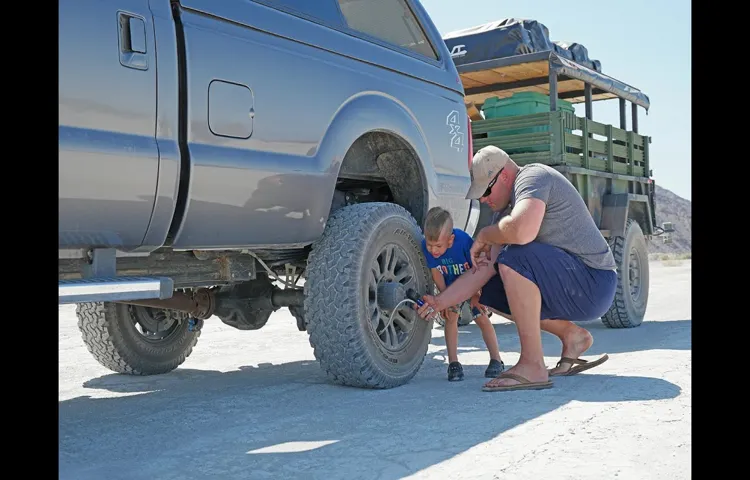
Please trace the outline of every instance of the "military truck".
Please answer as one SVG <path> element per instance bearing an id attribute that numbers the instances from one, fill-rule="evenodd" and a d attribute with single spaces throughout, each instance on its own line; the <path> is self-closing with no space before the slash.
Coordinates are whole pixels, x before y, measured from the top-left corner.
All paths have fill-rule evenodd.
<path id="1" fill-rule="evenodd" d="M 655 213 L 655 188 L 649 148 L 653 138 L 638 131 L 638 107 L 649 109 L 649 97 L 638 89 L 603 73 L 600 61 L 588 59 L 587 49 L 579 44 L 568 45 L 549 41 L 549 33 L 544 25 L 534 20 L 506 19 L 448 34 L 444 38 L 452 54 L 465 90 L 465 103 L 473 119 L 470 125 L 473 152 L 490 144 L 505 150 L 521 166 L 534 162 L 550 165 L 565 175 L 582 196 L 593 218 L 612 248 L 618 267 L 618 287 L 612 306 L 601 320 L 608 328 L 629 328 L 639 326 L 643 321 L 649 297 L 649 269 L 647 241 L 673 231 L 671 224 L 658 225 Z M 594 102 L 615 99 L 619 102 L 619 127 L 593 121 Z M 493 212 L 483 204 L 476 233 L 490 222 Z M 563 103 L 585 105 L 585 116 L 577 117 L 573 107 L 563 108 Z M 627 127 L 627 106 L 630 102 L 631 124 Z M 479 112 L 493 113 L 491 119 Z"/>
<path id="2" fill-rule="evenodd" d="M 422 219 L 430 207 L 441 206 L 451 211 L 456 225 L 473 234 L 479 215 L 478 203 L 465 200 L 469 179 L 468 117 L 458 73 L 446 46 L 419 0 L 252 0 L 241 2 L 202 0 L 60 0 L 59 9 L 59 302 L 75 304 L 83 341 L 96 360 L 115 372 L 137 375 L 163 374 L 181 366 L 196 345 L 205 319 L 214 318 L 241 331 L 261 329 L 274 311 L 288 307 L 301 331 L 306 331 L 320 366 L 335 383 L 366 388 L 391 388 L 408 382 L 419 370 L 430 342 L 432 324 L 419 318 L 409 304 L 400 304 L 408 288 L 427 293 L 432 281 L 420 248 Z"/>

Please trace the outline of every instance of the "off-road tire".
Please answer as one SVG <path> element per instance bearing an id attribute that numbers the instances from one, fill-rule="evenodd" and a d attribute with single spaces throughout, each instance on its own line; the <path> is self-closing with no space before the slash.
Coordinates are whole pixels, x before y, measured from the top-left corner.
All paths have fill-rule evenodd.
<path id="1" fill-rule="evenodd" d="M 613 252 L 617 266 L 617 290 L 611 307 L 602 317 L 603 324 L 610 328 L 631 328 L 639 326 L 643 321 L 648 301 L 649 291 L 649 273 L 648 252 L 645 238 L 639 225 L 634 219 L 628 219 L 624 236 L 618 236 L 610 239 L 610 246 Z M 640 278 L 638 292 L 634 299 L 632 292 L 634 287 L 631 283 L 631 265 L 633 261 L 637 262 Z M 631 252 L 635 254 L 635 259 L 631 256 Z"/>
<path id="2" fill-rule="evenodd" d="M 429 291 L 433 286 L 420 244 L 422 237 L 421 229 L 407 210 L 395 204 L 378 202 L 351 205 L 335 211 L 329 219 L 322 237 L 313 244 L 308 260 L 307 277 L 305 285 L 305 316 L 310 343 L 323 370 L 331 381 L 337 384 L 362 388 L 393 388 L 409 382 L 421 367 L 431 338 L 432 322 L 425 321 L 413 312 L 412 326 L 401 350 L 394 352 L 386 349 L 376 334 L 370 319 L 371 293 L 368 286 L 372 275 L 371 266 L 383 247 L 394 244 L 405 251 L 413 271 L 412 287 L 419 293 Z M 405 308 L 414 307 L 406 302 Z"/>
<path id="3" fill-rule="evenodd" d="M 173 370 L 183 363 L 191 353 L 200 335 L 200 330 L 190 331 L 188 321 L 181 321 L 169 336 L 157 343 L 146 340 L 136 329 L 132 306 L 124 304 L 105 302 L 78 304 L 76 309 L 78 324 L 83 340 L 89 351 L 100 364 L 114 372 L 133 375 L 152 375 L 166 373 Z"/>

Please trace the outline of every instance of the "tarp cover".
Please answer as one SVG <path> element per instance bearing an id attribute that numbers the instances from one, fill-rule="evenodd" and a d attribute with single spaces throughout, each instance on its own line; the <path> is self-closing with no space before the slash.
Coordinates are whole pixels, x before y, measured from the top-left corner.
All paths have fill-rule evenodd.
<path id="1" fill-rule="evenodd" d="M 594 71 L 601 72 L 601 63 L 597 60 L 590 59 L 586 47 L 577 43 L 570 43 L 550 40 L 548 27 L 535 20 L 508 18 L 448 33 L 443 38 L 456 65 L 471 63 L 544 51 L 552 51 L 560 57 L 572 60 Z"/>
<path id="2" fill-rule="evenodd" d="M 648 111 L 650 107 L 650 102 L 649 97 L 639 90 L 631 86 L 600 72 L 593 71 L 574 62 L 560 56 L 554 53 L 550 53 L 549 61 L 551 69 L 562 75 L 577 79 L 590 84 L 605 91 L 613 93 L 628 101 L 641 106 Z"/>

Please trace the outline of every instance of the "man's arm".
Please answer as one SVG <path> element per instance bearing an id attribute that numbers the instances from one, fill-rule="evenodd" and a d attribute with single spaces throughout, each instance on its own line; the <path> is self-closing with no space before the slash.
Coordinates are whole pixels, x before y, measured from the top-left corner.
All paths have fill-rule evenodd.
<path id="1" fill-rule="evenodd" d="M 534 240 L 538 234 L 545 212 L 552 186 L 552 177 L 545 169 L 538 167 L 531 167 L 518 175 L 515 182 L 515 204 L 510 213 L 497 222 L 482 229 L 477 237 L 477 241 L 481 241 L 487 244 L 515 244 L 524 245 Z"/>
<path id="2" fill-rule="evenodd" d="M 496 273 L 491 264 L 478 266 L 476 272 L 468 271 L 463 274 L 459 277 L 448 287 L 438 295 L 434 297 L 435 302 L 433 306 L 436 310 L 441 311 L 453 305 L 457 305 L 464 301 L 469 299 L 483 287 Z"/>
<path id="3" fill-rule="evenodd" d="M 528 197 L 517 203 L 509 214 L 504 217 L 496 224 L 489 225 L 481 230 L 476 240 L 484 243 L 493 245 L 516 244 L 522 245 L 533 241 L 538 234 L 545 211 L 546 206 L 544 202 L 538 198 Z"/>
<path id="4" fill-rule="evenodd" d="M 501 244 L 496 244 L 491 247 L 490 263 L 494 263 L 496 260 L 498 256 L 503 245 Z"/>

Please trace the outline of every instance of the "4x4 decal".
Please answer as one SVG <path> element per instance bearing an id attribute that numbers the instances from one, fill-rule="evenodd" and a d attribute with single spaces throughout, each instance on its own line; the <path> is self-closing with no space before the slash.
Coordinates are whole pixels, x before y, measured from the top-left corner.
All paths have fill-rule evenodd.
<path id="1" fill-rule="evenodd" d="M 451 136 L 451 147 L 456 148 L 458 152 L 462 152 L 464 145 L 464 134 L 461 130 L 461 124 L 459 123 L 460 119 L 459 112 L 454 110 L 447 116 L 446 123 L 450 130 L 449 133 Z"/>

